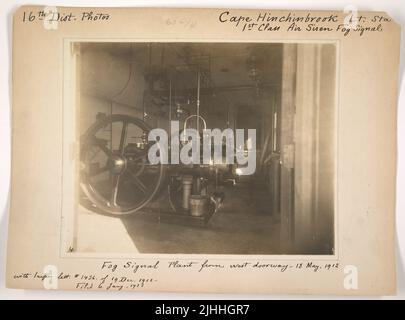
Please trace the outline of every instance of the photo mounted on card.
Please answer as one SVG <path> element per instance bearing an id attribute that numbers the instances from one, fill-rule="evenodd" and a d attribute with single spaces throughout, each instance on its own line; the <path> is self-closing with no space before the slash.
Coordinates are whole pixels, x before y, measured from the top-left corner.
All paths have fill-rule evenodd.
<path id="1" fill-rule="evenodd" d="M 297 11 L 218 9 L 101 8 L 22 6 L 13 15 L 12 166 L 11 201 L 7 263 L 7 286 L 11 288 L 76 290 L 319 294 L 375 295 L 396 294 L 394 229 L 396 162 L 396 119 L 400 34 L 400 26 L 383 12 L 331 11 Z"/>

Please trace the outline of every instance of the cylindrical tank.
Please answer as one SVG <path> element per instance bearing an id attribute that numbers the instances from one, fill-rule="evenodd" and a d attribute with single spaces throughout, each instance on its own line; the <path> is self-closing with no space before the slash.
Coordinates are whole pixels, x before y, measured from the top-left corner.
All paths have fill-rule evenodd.
<path id="1" fill-rule="evenodd" d="M 91 49 L 83 50 L 81 57 L 81 90 L 85 93 L 98 96 L 111 98 L 122 90 L 127 83 L 130 76 L 131 68 L 130 63 L 111 54 L 96 47 L 92 47 Z"/>
<path id="2" fill-rule="evenodd" d="M 190 198 L 190 214 L 193 216 L 202 216 L 206 214 L 208 209 L 208 198 L 207 196 L 197 195 L 191 195 Z"/>
<path id="3" fill-rule="evenodd" d="M 189 201 L 191 193 L 193 181 L 193 177 L 188 175 L 186 175 L 182 177 L 183 194 L 182 205 L 183 209 L 188 210 L 189 210 Z"/>

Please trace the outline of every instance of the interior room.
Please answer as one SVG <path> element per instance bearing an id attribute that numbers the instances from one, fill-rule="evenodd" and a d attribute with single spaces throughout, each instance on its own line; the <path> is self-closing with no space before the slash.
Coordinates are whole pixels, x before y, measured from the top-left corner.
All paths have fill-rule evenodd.
<path id="1" fill-rule="evenodd" d="M 112 42 L 74 42 L 70 67 L 75 70 L 74 107 L 76 111 L 76 133 L 80 161 L 77 165 L 77 206 L 72 218 L 72 226 L 64 252 L 87 254 L 112 252 L 125 253 L 272 255 L 281 254 L 335 254 L 335 182 L 336 124 L 336 64 L 337 50 L 335 43 L 296 43 Z M 146 156 L 152 145 L 150 133 L 155 128 L 166 130 L 170 144 L 176 140 L 171 124 L 176 121 L 182 134 L 192 129 L 203 136 L 206 129 L 234 132 L 239 128 L 244 134 L 244 142 L 224 141 L 223 151 L 231 144 L 230 150 L 246 155 L 254 154 L 254 173 L 244 174 L 245 167 L 238 163 L 218 163 L 210 159 L 208 163 L 190 164 L 177 163 L 153 164 Z M 180 150 L 191 143 L 181 135 L 178 141 Z M 255 145 L 248 137 L 248 130 L 255 129 Z M 169 153 L 175 149 L 169 144 Z"/>

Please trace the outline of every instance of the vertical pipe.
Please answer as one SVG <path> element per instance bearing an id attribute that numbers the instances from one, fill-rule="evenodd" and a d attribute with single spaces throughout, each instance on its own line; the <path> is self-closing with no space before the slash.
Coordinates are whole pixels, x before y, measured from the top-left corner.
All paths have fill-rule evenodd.
<path id="1" fill-rule="evenodd" d="M 152 43 L 149 43 L 148 46 L 148 54 L 149 64 L 149 68 L 148 72 L 152 71 L 151 70 L 152 60 Z M 144 122 L 146 117 L 146 112 L 145 95 L 146 95 L 145 92 L 146 90 L 144 90 L 143 97 L 143 106 L 142 104 L 143 111 L 143 115 L 142 116 Z M 152 90 L 153 82 L 152 85 L 150 80 L 149 83 L 147 83 L 148 88 L 146 89 L 148 90 Z"/>
<path id="2" fill-rule="evenodd" d="M 201 193 L 201 178 L 199 177 L 198 176 L 195 180 L 195 190 L 194 194 L 200 195 Z"/>
<path id="3" fill-rule="evenodd" d="M 145 91 L 146 91 L 145 88 L 143 92 L 142 103 L 142 120 L 145 121 L 145 109 L 146 111 L 145 104 L 145 94 L 146 96 Z"/>
<path id="4" fill-rule="evenodd" d="M 168 144 L 170 149 L 171 143 L 171 138 L 172 134 L 171 130 L 172 112 L 172 80 L 170 76 L 169 85 L 169 120 L 169 131 Z"/>
<path id="5" fill-rule="evenodd" d="M 113 149 L 113 135 L 112 124 L 111 122 L 110 129 L 110 145 L 112 151 Z M 113 112 L 113 103 L 111 100 L 110 107 L 110 116 L 112 116 Z"/>
<path id="6" fill-rule="evenodd" d="M 199 130 L 200 112 L 200 67 L 198 68 L 197 77 L 197 100 L 196 104 L 197 108 L 196 112 L 197 116 L 197 122 L 196 126 L 197 132 L 199 135 Z"/>
<path id="7" fill-rule="evenodd" d="M 189 208 L 189 201 L 192 189 L 193 179 L 193 177 L 191 176 L 186 175 L 182 177 L 183 194 L 182 201 L 182 205 L 183 209 L 188 210 Z"/>

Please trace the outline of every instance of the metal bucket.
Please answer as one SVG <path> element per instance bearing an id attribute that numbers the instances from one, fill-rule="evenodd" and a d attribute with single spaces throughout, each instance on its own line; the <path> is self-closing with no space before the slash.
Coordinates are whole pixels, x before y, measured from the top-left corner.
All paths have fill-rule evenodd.
<path id="1" fill-rule="evenodd" d="M 208 208 L 208 198 L 207 196 L 195 195 L 191 195 L 190 198 L 190 214 L 193 216 L 202 216 L 206 214 L 207 214 Z"/>

